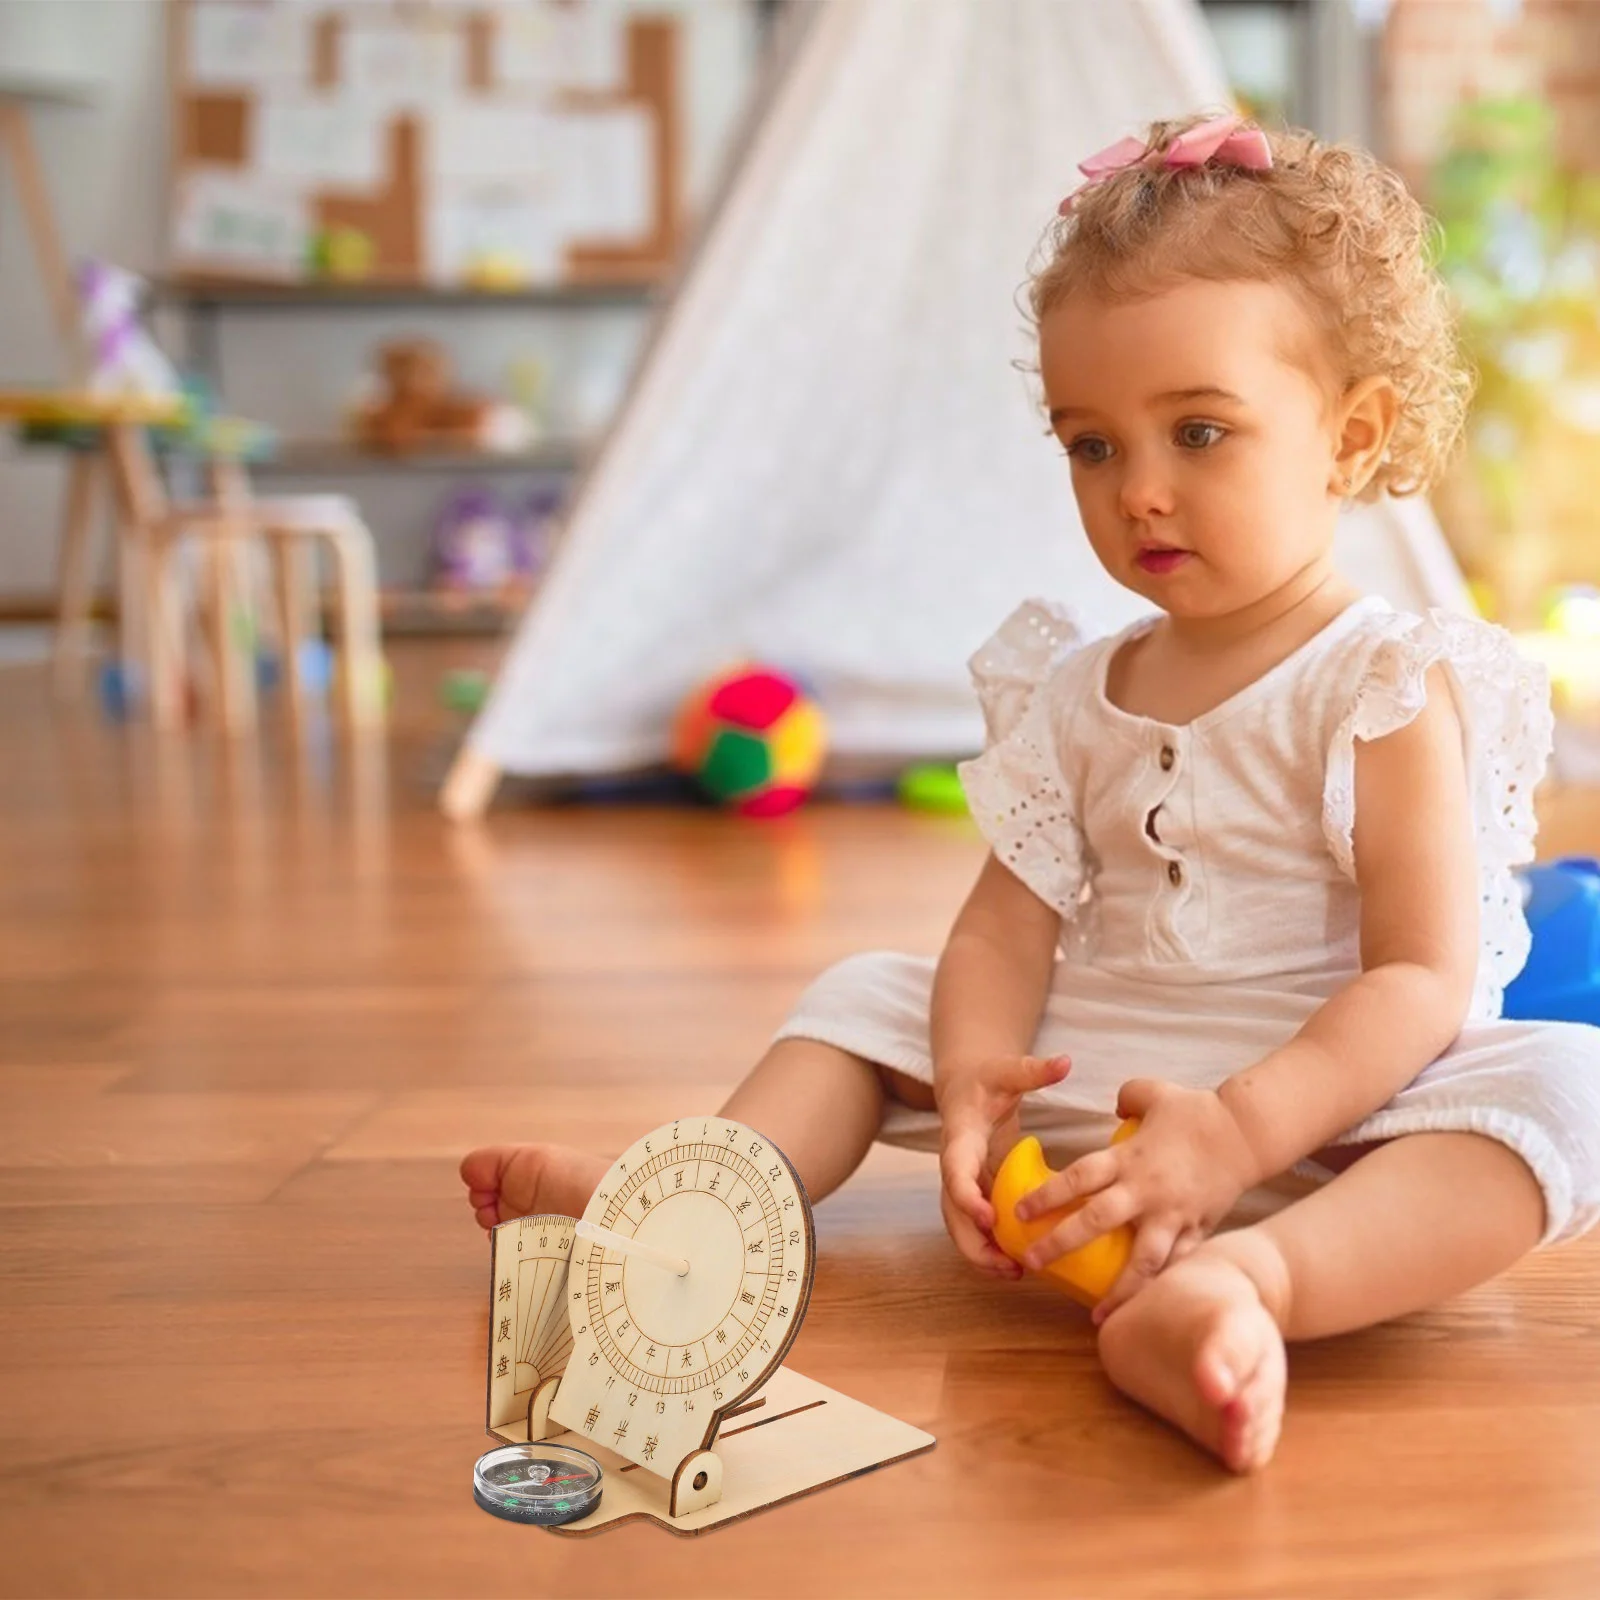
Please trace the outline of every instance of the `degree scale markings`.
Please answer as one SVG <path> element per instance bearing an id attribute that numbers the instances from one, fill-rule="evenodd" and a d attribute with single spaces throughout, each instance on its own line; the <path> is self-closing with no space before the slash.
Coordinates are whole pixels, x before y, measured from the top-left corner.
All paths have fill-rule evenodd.
<path id="1" fill-rule="evenodd" d="M 621 1288 L 623 1264 L 592 1247 L 588 1262 L 587 1308 L 595 1342 L 613 1374 L 634 1387 L 660 1395 L 689 1395 L 714 1384 L 746 1362 L 773 1316 L 784 1281 L 786 1256 L 781 1198 L 788 1198 L 798 1232 L 803 1222 L 796 1199 L 773 1194 L 771 1182 L 792 1189 L 793 1179 L 780 1159 L 776 1178 L 764 1175 L 744 1151 L 703 1139 L 658 1151 L 625 1175 L 617 1191 L 608 1195 L 602 1223 L 624 1237 L 639 1228 L 655 1206 L 674 1196 L 690 1193 L 713 1194 L 732 1213 L 747 1253 L 764 1255 L 767 1265 L 746 1269 L 739 1280 L 764 1279 L 759 1299 L 749 1290 L 737 1292 L 724 1315 L 686 1343 L 661 1345 L 626 1313 L 626 1291 Z M 754 1203 L 760 1207 L 747 1222 L 738 1215 Z M 798 1288 L 799 1274 L 791 1269 L 788 1280 Z M 719 1330 L 723 1335 L 723 1346 L 711 1344 Z"/>
<path id="2" fill-rule="evenodd" d="M 561 1384 L 550 1403 L 549 1420 L 609 1447 L 632 1463 L 669 1477 L 691 1453 L 710 1447 L 722 1418 L 760 1390 L 779 1368 L 804 1319 L 812 1286 L 814 1241 L 810 1208 L 800 1180 L 783 1154 L 756 1130 L 724 1118 L 694 1118 L 666 1124 L 634 1142 L 611 1166 L 584 1210 L 584 1221 L 609 1231 L 610 1249 L 592 1237 L 575 1243 L 567 1304 L 574 1343 Z M 679 1278 L 621 1249 L 625 1240 L 690 1264 Z"/>
<path id="3" fill-rule="evenodd" d="M 689 1346 L 669 1346 L 662 1352 L 664 1372 L 656 1376 L 665 1378 L 676 1369 L 677 1378 L 665 1384 L 666 1393 L 681 1393 L 716 1380 L 742 1360 L 753 1344 L 755 1336 L 750 1327 L 762 1310 L 770 1313 L 770 1305 L 762 1306 L 748 1321 L 738 1316 L 736 1300 L 723 1320 L 745 1330 L 745 1335 L 721 1360 L 713 1365 L 709 1340 L 718 1327 L 708 1328 L 704 1338 L 690 1341 Z M 686 1187 L 702 1191 L 704 1152 L 692 1146 L 662 1153 L 635 1172 L 613 1209 L 632 1222 L 625 1209 L 639 1189 L 653 1178 L 657 1203 L 668 1195 L 686 1192 L 683 1178 L 686 1162 L 693 1161 L 696 1182 Z M 752 1193 L 739 1200 L 740 1209 L 754 1197 L 754 1187 L 749 1180 L 753 1168 L 740 1157 L 729 1162 L 729 1152 L 722 1147 L 712 1147 L 712 1155 L 719 1167 L 729 1167 Z M 742 1237 L 761 1231 L 765 1221 L 769 1240 L 773 1236 L 777 1208 L 764 1202 L 771 1197 L 764 1197 L 763 1210 L 755 1221 L 741 1229 Z M 647 1339 L 641 1331 L 629 1342 L 628 1366 L 638 1365 L 631 1359 Z M 682 1355 L 686 1350 L 690 1352 L 688 1364 L 692 1369 L 686 1379 L 673 1357 Z M 738 1191 L 731 1187 L 723 1198 L 731 1205 L 738 1196 Z M 668 1169 L 673 1169 L 674 1183 L 669 1191 L 667 1184 Z M 694 1350 L 698 1350 L 702 1366 L 694 1368 Z M 774 1265 L 773 1276 L 781 1276 L 781 1260 Z M 612 1355 L 612 1340 L 601 1340 Z M 602 1317 L 608 1332 L 612 1331 L 609 1321 Z M 764 1269 L 756 1275 L 766 1276 Z"/>

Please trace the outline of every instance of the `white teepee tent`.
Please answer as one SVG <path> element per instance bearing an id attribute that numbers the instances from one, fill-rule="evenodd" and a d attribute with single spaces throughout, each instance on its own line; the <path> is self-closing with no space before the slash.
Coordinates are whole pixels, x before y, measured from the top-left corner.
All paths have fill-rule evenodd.
<path id="1" fill-rule="evenodd" d="M 1141 604 L 1102 575 L 1077 524 L 1067 473 L 1039 415 L 1019 294 L 1030 254 L 1082 157 L 1150 119 L 1227 101 L 1225 82 L 1193 0 L 822 0 L 572 512 L 555 566 L 445 787 L 444 808 L 457 817 L 481 811 L 502 771 L 541 775 L 616 771 L 661 760 L 675 707 L 696 683 L 735 660 L 760 658 L 804 672 L 825 703 L 835 753 L 886 762 L 975 751 L 982 728 L 963 662 L 1015 603 L 1033 593 L 1058 596 L 1107 629 L 1131 618 Z M 1424 509 L 1368 508 L 1348 518 L 1346 567 L 1397 602 L 1462 603 L 1461 581 Z"/>

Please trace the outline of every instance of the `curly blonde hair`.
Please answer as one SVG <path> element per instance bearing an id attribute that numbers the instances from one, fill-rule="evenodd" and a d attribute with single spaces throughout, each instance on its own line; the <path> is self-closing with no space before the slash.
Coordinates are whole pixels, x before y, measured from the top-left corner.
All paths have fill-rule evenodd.
<path id="1" fill-rule="evenodd" d="M 1458 342 L 1448 292 L 1433 266 L 1437 227 L 1394 172 L 1357 147 L 1322 141 L 1303 129 L 1265 130 L 1274 164 L 1261 172 L 1213 163 L 1177 170 L 1136 162 L 1080 192 L 1069 212 L 1049 229 L 1029 278 L 1028 298 L 1035 326 L 1064 299 L 1085 292 L 1110 301 L 1141 298 L 1186 279 L 1279 281 L 1296 294 L 1322 335 L 1323 355 L 1340 390 L 1366 376 L 1384 375 L 1394 384 L 1399 400 L 1398 420 L 1380 468 L 1358 493 L 1362 500 L 1421 492 L 1436 480 L 1462 433 L 1474 380 Z M 1209 112 L 1150 125 L 1145 150 L 1163 151 L 1175 136 L 1218 113 Z"/>

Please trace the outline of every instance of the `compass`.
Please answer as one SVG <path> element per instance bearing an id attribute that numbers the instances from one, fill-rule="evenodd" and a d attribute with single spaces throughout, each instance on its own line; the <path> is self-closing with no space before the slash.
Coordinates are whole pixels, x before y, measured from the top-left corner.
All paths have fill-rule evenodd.
<path id="1" fill-rule="evenodd" d="M 602 1495 L 603 1473 L 599 1462 L 579 1449 L 550 1444 L 521 1444 L 502 1447 L 479 1458 L 474 1470 L 474 1497 L 481 1508 L 507 1520 L 553 1527 L 577 1520 L 593 1512 Z"/>
<path id="2" fill-rule="evenodd" d="M 718 1498 L 720 1465 L 708 1452 L 722 1418 L 777 1370 L 804 1317 L 813 1280 L 814 1234 L 809 1204 L 790 1162 L 768 1139 L 744 1125 L 717 1116 L 668 1123 L 629 1148 L 603 1178 L 576 1227 L 566 1294 L 574 1344 L 548 1414 L 551 1421 L 673 1481 L 673 1514 Z"/>

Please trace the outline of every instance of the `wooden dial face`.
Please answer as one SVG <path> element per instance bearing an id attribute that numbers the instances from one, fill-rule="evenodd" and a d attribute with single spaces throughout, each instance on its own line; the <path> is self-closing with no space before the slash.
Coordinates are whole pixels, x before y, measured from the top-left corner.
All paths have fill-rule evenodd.
<path id="1" fill-rule="evenodd" d="M 779 1365 L 803 1318 L 812 1284 L 814 1239 L 809 1204 L 788 1160 L 759 1133 L 724 1118 L 696 1116 L 665 1125 L 627 1150 L 598 1186 L 583 1219 L 614 1234 L 615 1240 L 577 1239 L 567 1292 L 575 1345 L 552 1416 L 659 1472 L 714 1432 L 717 1416 L 754 1390 Z M 655 1259 L 626 1251 L 625 1241 L 650 1247 Z M 683 1274 L 661 1259 L 688 1263 Z"/>

